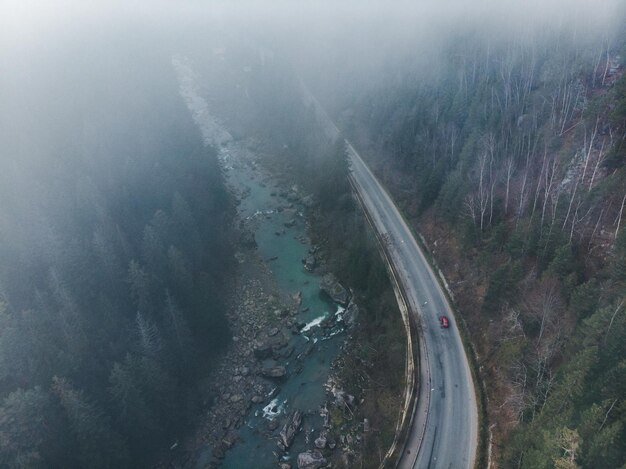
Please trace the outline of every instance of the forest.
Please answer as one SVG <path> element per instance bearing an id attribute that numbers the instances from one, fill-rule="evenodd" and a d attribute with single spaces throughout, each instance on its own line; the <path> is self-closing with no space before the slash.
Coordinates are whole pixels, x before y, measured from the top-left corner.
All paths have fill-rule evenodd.
<path id="1" fill-rule="evenodd" d="M 445 276 L 453 296 L 456 321 L 475 365 L 484 437 L 478 464 L 522 469 L 626 468 L 626 21 L 620 1 L 426 2 L 295 2 L 207 2 L 190 2 L 179 10 L 170 2 L 61 2 L 63 6 L 13 0 L 0 17 L 0 349 L 0 468 L 161 467 L 190 460 L 188 440 L 214 398 L 208 377 L 232 339 L 226 316 L 236 268 L 235 197 L 227 190 L 217 154 L 228 157 L 228 150 L 206 145 L 181 96 L 171 57 L 191 57 L 207 117 L 264 160 L 266 167 L 312 197 L 303 210 L 316 256 L 350 288 L 361 311 L 332 370 L 359 403 L 350 417 L 360 433 L 358 466 L 376 467 L 392 441 L 404 386 L 405 344 L 400 313 L 375 239 L 351 192 L 344 142 L 330 142 L 317 124 L 314 111 L 302 105 L 301 82 L 306 84 L 380 179 Z"/>
<path id="2" fill-rule="evenodd" d="M 228 239 L 231 205 L 213 148 L 205 146 L 178 93 L 168 58 L 154 55 L 139 63 L 128 60 L 122 73 L 92 64 L 74 64 L 46 78 L 46 84 L 10 98 L 26 108 L 35 109 L 45 93 L 64 95 L 66 99 L 30 116 L 21 131 L 4 135 L 6 157 L 1 160 L 0 216 L 0 467 L 149 467 L 167 456 L 170 447 L 189 430 L 201 402 L 199 388 L 214 359 L 230 337 L 224 314 L 225 290 L 233 253 Z M 146 67 L 162 72 L 146 89 L 141 82 Z M 84 73 L 104 74 L 107 79 L 85 84 Z M 45 135 L 50 115 L 64 123 Z M 83 94 L 79 103 L 66 94 Z"/>
<path id="3" fill-rule="evenodd" d="M 492 455 L 501 466 L 530 468 L 621 467 L 626 461 L 626 410 L 624 372 L 626 349 L 626 231 L 624 225 L 626 194 L 626 77 L 623 70 L 626 53 L 624 31 L 604 31 L 586 35 L 565 26 L 548 31 L 529 28 L 495 37 L 469 28 L 452 35 L 437 52 L 437 58 L 427 70 L 406 72 L 395 79 L 378 80 L 357 91 L 327 100 L 346 134 L 369 159 L 419 233 L 424 234 L 457 299 L 457 306 L 476 349 L 488 399 L 488 420 L 493 438 Z"/>

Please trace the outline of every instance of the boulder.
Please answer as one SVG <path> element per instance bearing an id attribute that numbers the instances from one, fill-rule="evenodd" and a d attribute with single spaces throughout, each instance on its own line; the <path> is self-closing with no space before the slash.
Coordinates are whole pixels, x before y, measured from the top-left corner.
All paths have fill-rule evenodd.
<path id="1" fill-rule="evenodd" d="M 323 456 L 321 452 L 317 450 L 313 450 L 298 454 L 297 463 L 299 469 L 317 469 L 326 465 L 327 465 L 327 461 Z"/>
<path id="2" fill-rule="evenodd" d="M 302 350 L 297 356 L 296 359 L 299 361 L 303 361 L 305 357 L 312 353 L 315 347 L 315 345 L 312 341 L 308 341 Z"/>
<path id="3" fill-rule="evenodd" d="M 254 354 L 257 359 L 261 360 L 273 357 L 278 357 L 281 349 L 288 345 L 289 341 L 276 327 L 268 331 L 267 336 L 264 340 L 256 342 L 254 349 Z"/>
<path id="4" fill-rule="evenodd" d="M 303 292 L 299 291 L 291 297 L 294 299 L 296 306 L 296 308 L 299 308 L 302 303 L 302 293 Z"/>
<path id="5" fill-rule="evenodd" d="M 294 410 L 290 417 L 289 421 L 284 425 L 280 432 L 280 441 L 286 448 L 290 447 L 297 433 L 299 432 L 302 421 L 302 413 L 298 410 Z"/>
<path id="6" fill-rule="evenodd" d="M 331 273 L 326 273 L 323 277 L 320 283 L 320 289 L 326 294 L 335 302 L 343 306 L 347 306 L 349 302 L 350 296 L 347 290 L 341 285 L 336 277 Z"/>
<path id="7" fill-rule="evenodd" d="M 304 259 L 303 260 L 304 266 L 307 271 L 312 272 L 315 268 L 317 265 L 317 261 L 314 255 L 310 254 Z"/>
<path id="8" fill-rule="evenodd" d="M 284 366 L 281 365 L 279 366 L 266 367 L 262 368 L 261 373 L 264 377 L 271 378 L 282 378 L 286 376 L 287 372 Z"/>
<path id="9" fill-rule="evenodd" d="M 327 441 L 327 437 L 322 434 L 316 439 L 314 443 L 317 449 L 323 449 L 326 447 Z"/>

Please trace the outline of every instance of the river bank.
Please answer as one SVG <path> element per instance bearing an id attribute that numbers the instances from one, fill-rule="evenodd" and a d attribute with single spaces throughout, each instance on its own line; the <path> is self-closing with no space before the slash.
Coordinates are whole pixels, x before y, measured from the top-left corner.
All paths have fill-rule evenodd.
<path id="1" fill-rule="evenodd" d="M 200 77 L 186 58 L 174 58 L 182 94 L 207 143 L 218 148 L 224 174 L 235 199 L 239 201 L 236 245 L 241 246 L 236 254 L 242 276 L 237 281 L 231 318 L 235 340 L 213 376 L 223 386 L 210 389 L 206 420 L 190 448 L 189 467 L 353 467 L 377 467 L 392 442 L 403 392 L 404 338 L 401 319 L 375 237 L 354 203 L 347 180 L 347 167 L 341 164 L 343 149 L 315 136 L 314 122 L 308 120 L 300 101 L 293 101 L 293 119 L 304 124 L 283 132 L 283 123 L 266 119 L 261 127 L 250 116 L 259 111 L 247 99 L 247 88 L 238 84 L 237 68 L 225 61 L 216 61 L 202 73 L 233 74 L 234 89 L 244 92 L 243 103 L 231 105 L 222 97 L 234 91 L 212 90 L 209 81 Z M 276 81 L 270 74 L 261 80 Z"/>
<path id="2" fill-rule="evenodd" d="M 342 345 L 346 327 L 352 325 L 359 309 L 350 300 L 350 294 L 327 269 L 317 247 L 311 246 L 307 233 L 307 223 L 302 211 L 308 199 L 283 180 L 277 181 L 254 161 L 253 155 L 232 145 L 224 162 L 230 182 L 240 203 L 238 210 L 239 250 L 235 254 L 240 266 L 233 290 L 233 303 L 229 309 L 229 318 L 233 334 L 233 343 L 210 379 L 213 384 L 208 391 L 210 406 L 191 449 L 196 467 L 241 467 L 253 463 L 258 467 L 275 467 L 279 462 L 285 466 L 294 462 L 300 467 L 324 465 L 341 442 L 343 455 L 351 444 L 361 439 L 358 435 L 334 433 L 333 425 L 342 421 L 356 406 L 355 397 L 340 389 L 330 371 Z M 269 191 L 269 199 L 262 197 Z M 270 203 L 265 208 L 261 202 Z"/>
<path id="3" fill-rule="evenodd" d="M 206 413 L 197 435 L 188 446 L 188 467 L 320 467 L 326 465 L 337 448 L 349 464 L 350 446 L 361 437 L 338 433 L 333 426 L 355 411 L 356 398 L 338 387 L 330 369 L 341 349 L 347 329 L 358 314 L 358 307 L 351 302 L 351 294 L 324 266 L 323 259 L 317 255 L 319 248 L 312 245 L 308 236 L 308 221 L 304 214 L 315 202 L 282 174 L 278 176 L 265 170 L 257 151 L 258 141 L 233 137 L 210 112 L 195 83 L 198 79 L 185 61 L 174 59 L 183 96 L 207 143 L 217 147 L 226 182 L 239 204 L 237 210 L 238 250 L 235 255 L 241 269 L 233 289 L 235 293 L 229 315 L 233 336 L 232 344 L 209 380 L 213 384 L 207 388 Z"/>

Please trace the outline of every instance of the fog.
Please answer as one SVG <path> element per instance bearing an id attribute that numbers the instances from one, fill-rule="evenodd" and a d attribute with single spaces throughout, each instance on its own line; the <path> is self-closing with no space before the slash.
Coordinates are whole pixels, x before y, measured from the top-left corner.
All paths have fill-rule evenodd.
<path id="1" fill-rule="evenodd" d="M 564 69 L 568 74 L 552 97 L 551 122 L 561 119 L 561 136 L 577 109 L 578 62 L 608 70 L 610 59 L 619 56 L 626 15 L 626 1 L 617 0 L 272 1 L 38 1 L 4 0 L 0 9 L 0 404 L 0 436 L 13 421 L 29 422 L 12 436 L 11 445 L 0 445 L 0 466 L 11 466 L 15 460 L 30 467 L 138 467 L 152 462 L 154 448 L 169 448 L 191 421 L 182 416 L 208 361 L 224 348 L 229 336 L 224 307 L 223 271 L 234 262 L 229 230 L 233 204 L 218 166 L 219 148 L 207 147 L 180 92 L 180 77 L 172 62 L 189 64 L 188 74 L 196 73 L 201 112 L 215 113 L 219 122 L 227 122 L 235 140 L 261 134 L 279 149 L 298 148 L 297 138 L 314 140 L 310 117 L 300 107 L 299 82 L 304 83 L 340 124 L 349 129 L 351 113 L 360 112 L 362 134 L 368 125 L 380 132 L 380 142 L 404 125 L 414 131 L 421 115 L 411 102 L 414 90 L 450 86 L 449 120 L 419 133 L 397 132 L 417 149 L 424 142 L 456 159 L 454 141 L 460 134 L 454 113 L 471 75 L 482 100 L 481 70 L 508 82 L 491 86 L 490 108 L 507 111 L 507 122 L 498 128 L 510 139 L 521 160 L 531 140 L 523 126 L 529 109 L 549 113 L 548 98 L 532 96 L 516 110 L 506 104 L 514 93 L 520 103 L 543 83 L 557 83 Z M 433 153 L 420 164 L 437 176 L 435 198 L 457 161 L 437 173 Z M 80 451 L 73 451 L 82 433 L 96 436 Z M 539 77 L 533 75 L 539 61 L 549 62 Z M 424 112 L 439 115 L 438 103 Z M 38 451 L 29 451 L 33 440 L 39 441 Z M 400 106 L 406 113 L 393 120 Z M 486 116 L 486 105 L 474 112 Z M 395 141 L 384 149 L 393 154 Z"/>
<path id="2" fill-rule="evenodd" d="M 476 31 L 484 42 L 496 44 L 505 40 L 538 41 L 548 32 L 563 30 L 569 35 L 567 40 L 609 42 L 616 29 L 623 25 L 624 2 L 618 0 L 590 1 L 451 1 L 383 2 L 370 1 L 346 2 L 237 1 L 233 2 L 196 1 L 184 2 L 67 2 L 5 1 L 0 21 L 0 75 L 2 165 L 33 162 L 23 177 L 36 170 L 40 159 L 53 158 L 53 144 L 71 146 L 88 158 L 97 155 L 96 147 L 106 142 L 108 135 L 101 126 L 122 126 L 120 119 L 141 122 L 142 116 L 159 106 L 158 98 L 172 94 L 171 54 L 203 53 L 220 44 L 233 43 L 260 46 L 271 50 L 298 70 L 299 75 L 320 93 L 331 97 L 360 89 L 364 86 L 377 86 L 397 80 L 399 76 L 436 70 L 448 44 Z M 125 138 L 133 139 L 133 132 L 126 132 Z M 20 180 L 12 176 L 12 185 Z"/>
<path id="3" fill-rule="evenodd" d="M 324 83 L 327 88 L 360 81 L 369 82 L 388 78 L 390 71 L 434 68 L 445 43 L 473 31 L 494 43 L 512 38 L 531 42 L 549 31 L 567 30 L 573 40 L 610 40 L 616 28 L 623 25 L 624 3 L 618 0 L 605 0 L 597 2 L 556 0 L 548 1 L 421 1 L 407 2 L 349 1 L 335 2 L 247 1 L 232 2 L 200 1 L 63 2 L 5 1 L 0 22 L 0 43 L 3 140 L 7 142 L 24 133 L 29 124 L 43 126 L 29 134 L 29 139 L 37 138 L 34 134 L 63 132 L 67 118 L 79 107 L 92 107 L 107 93 L 120 97 L 130 91 L 123 85 L 136 79 L 144 89 L 154 87 L 156 76 L 167 74 L 168 55 L 208 49 L 216 44 L 231 41 L 262 46 L 271 49 L 297 67 L 305 80 Z M 94 90 L 107 89 L 104 95 Z"/>

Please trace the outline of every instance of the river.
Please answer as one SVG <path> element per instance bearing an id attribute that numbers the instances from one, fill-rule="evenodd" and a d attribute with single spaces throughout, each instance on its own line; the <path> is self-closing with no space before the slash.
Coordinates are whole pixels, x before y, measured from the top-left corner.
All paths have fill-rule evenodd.
<path id="1" fill-rule="evenodd" d="M 341 316 L 343 309 L 320 294 L 320 275 L 306 271 L 302 261 L 312 250 L 303 213 L 304 208 L 292 189 L 279 186 L 275 178 L 258 163 L 258 158 L 243 142 L 234 140 L 228 131 L 210 111 L 209 106 L 199 90 L 201 78 L 194 72 L 189 60 L 175 56 L 173 63 L 179 82 L 181 94 L 202 134 L 205 144 L 216 146 L 228 186 L 239 198 L 237 218 L 253 229 L 259 256 L 267 262 L 275 282 L 281 293 L 288 296 L 301 295 L 301 303 L 296 315 L 296 321 L 302 325 L 297 334 L 292 334 L 287 350 L 293 349 L 289 356 L 277 362 L 271 359 L 264 360 L 265 366 L 284 365 L 287 369 L 287 378 L 275 383 L 276 391 L 262 403 L 252 405 L 237 433 L 239 440 L 226 454 L 221 467 L 228 468 L 276 468 L 279 461 L 290 461 L 293 465 L 298 454 L 313 446 L 313 442 L 323 428 L 323 419 L 319 413 L 327 398 L 324 384 L 328 382 L 330 366 L 338 354 L 344 337 Z M 301 429 L 290 448 L 284 451 L 277 445 L 280 430 L 292 411 L 298 409 L 304 414 Z M 206 448 L 196 466 L 203 467 L 211 458 L 211 448 Z M 272 430 L 271 419 L 277 419 L 279 426 Z"/>

